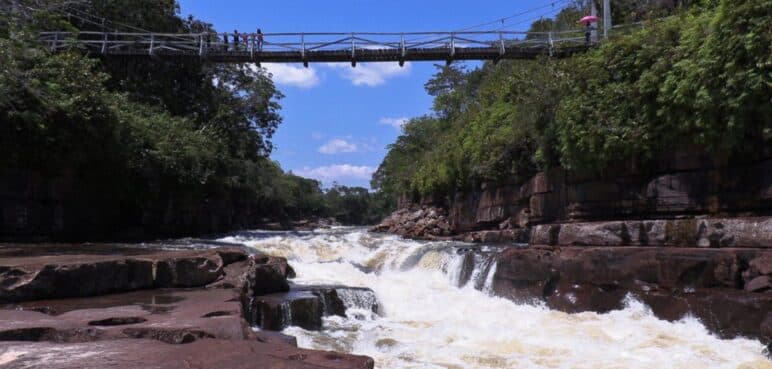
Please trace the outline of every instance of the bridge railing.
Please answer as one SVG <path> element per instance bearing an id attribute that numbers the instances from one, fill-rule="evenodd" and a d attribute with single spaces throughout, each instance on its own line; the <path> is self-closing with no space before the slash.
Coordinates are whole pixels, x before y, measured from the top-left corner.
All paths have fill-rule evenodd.
<path id="1" fill-rule="evenodd" d="M 485 49 L 498 49 L 502 54 L 511 48 L 531 48 L 554 49 L 566 46 L 574 47 L 586 43 L 581 30 L 573 30 L 561 32 L 523 32 L 501 31 L 381 33 L 267 33 L 262 35 L 262 42 L 258 35 L 253 33 L 238 34 L 238 42 L 234 42 L 237 35 L 233 33 L 211 33 L 189 34 L 106 32 L 41 32 L 41 40 L 49 45 L 53 51 L 74 47 L 84 48 L 89 51 L 107 54 L 150 54 L 172 52 L 190 54 L 275 52 L 306 53 L 332 51 L 349 51 L 354 53 L 358 50 L 401 50 L 403 54 L 410 51 L 430 49 L 441 49 L 448 50 L 452 56 L 453 50 L 474 48 Z"/>

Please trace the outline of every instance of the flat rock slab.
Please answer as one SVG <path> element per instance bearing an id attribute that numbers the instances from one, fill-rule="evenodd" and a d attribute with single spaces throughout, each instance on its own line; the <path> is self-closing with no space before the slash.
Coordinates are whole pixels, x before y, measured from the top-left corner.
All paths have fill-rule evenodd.
<path id="1" fill-rule="evenodd" d="M 66 344 L 15 342 L 0 342 L 0 367 L 10 369 L 46 368 L 51 369 L 102 369 L 106 368 L 125 369 L 174 369 L 187 368 L 210 369 L 373 369 L 373 360 L 367 357 L 301 349 L 284 344 L 276 344 L 243 340 L 239 341 L 210 339 L 200 340 L 189 344 L 179 345 L 164 344 L 153 340 L 137 339 L 135 340 L 116 340 Z"/>
<path id="2" fill-rule="evenodd" d="M 211 249 L 165 250 L 154 248 L 119 245 L 0 245 L 0 303 L 44 299 L 91 296 L 153 288 L 176 287 L 201 287 L 223 278 L 226 265 L 247 259 L 247 252 L 237 247 L 227 247 Z"/>
<path id="3" fill-rule="evenodd" d="M 128 338 L 151 338 L 168 343 L 187 343 L 204 338 L 215 338 L 237 340 L 244 339 L 247 335 L 237 292 L 232 289 L 194 290 L 152 290 L 87 298 L 28 302 L 9 306 L 0 311 L 0 341 L 23 341 L 82 342 L 98 340 Z"/>
<path id="4" fill-rule="evenodd" d="M 295 274 L 284 258 L 272 257 L 238 247 L 183 246 L 187 249 L 170 249 L 162 245 L 11 245 L 0 245 L 0 368 L 41 368 L 64 369 L 140 368 L 169 369 L 175 368 L 222 369 L 270 368 L 285 369 L 344 369 L 373 368 L 373 360 L 368 357 L 299 349 L 294 338 L 276 332 L 253 331 L 244 318 L 241 302 L 256 294 L 285 291 L 290 289 L 286 278 Z"/>

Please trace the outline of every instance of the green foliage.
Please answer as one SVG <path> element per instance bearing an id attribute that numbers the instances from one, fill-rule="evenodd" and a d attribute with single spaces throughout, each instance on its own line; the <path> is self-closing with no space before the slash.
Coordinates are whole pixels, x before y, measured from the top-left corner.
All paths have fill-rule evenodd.
<path id="1" fill-rule="evenodd" d="M 361 225 L 375 224 L 392 211 L 394 207 L 389 198 L 383 193 L 371 193 L 367 189 L 360 187 L 349 187 L 335 184 L 324 193 L 324 202 L 327 207 L 326 212 L 327 216 L 333 217 L 344 224 Z"/>
<path id="2" fill-rule="evenodd" d="M 339 214 L 352 223 L 372 222 L 387 206 L 363 189 L 336 188 L 325 194 L 319 182 L 284 173 L 278 164 L 267 159 L 272 149 L 271 138 L 281 121 L 279 100 L 283 98 L 264 69 L 244 66 L 165 62 L 156 60 L 91 59 L 77 50 L 52 54 L 35 40 L 37 31 L 47 29 L 94 30 L 102 27 L 77 18 L 67 19 L 58 10 L 63 4 L 27 0 L 33 12 L 15 14 L 14 23 L 4 12 L 0 15 L 0 77 L 0 173 L 31 173 L 47 178 L 65 178 L 75 181 L 78 201 L 95 213 L 114 218 L 109 222 L 121 227 L 140 223 L 140 219 L 181 218 L 208 207 L 256 209 L 244 212 L 255 217 L 238 223 L 253 224 L 264 218 L 281 221 Z M 73 12 L 82 11 L 120 23 L 164 32 L 187 32 L 211 30 L 211 26 L 192 19 L 183 20 L 177 16 L 178 6 L 175 0 L 94 0 L 74 3 Z"/>
<path id="3" fill-rule="evenodd" d="M 574 59 L 568 64 L 575 80 L 570 93 L 560 104 L 556 120 L 560 134 L 561 160 L 565 167 L 600 170 L 621 158 L 649 159 L 669 148 L 684 145 L 701 147 L 723 158 L 756 152 L 763 146 L 763 132 L 769 129 L 772 112 L 769 99 L 772 33 L 768 10 L 772 3 L 767 0 L 748 0 L 731 2 L 723 1 L 717 10 L 692 12 L 647 25 L 643 30 L 620 38 L 591 53 Z"/>
<path id="4" fill-rule="evenodd" d="M 758 155 L 772 140 L 772 56 L 771 0 L 705 1 L 669 17 L 645 22 L 640 29 L 615 37 L 598 48 L 565 60 L 547 60 L 503 62 L 469 71 L 457 68 L 444 68 L 425 86 L 435 98 L 435 115 L 411 120 L 374 175 L 373 185 L 395 198 L 400 196 L 445 195 L 474 188 L 482 182 L 519 183 L 537 171 L 559 165 L 574 170 L 600 172 L 621 163 L 644 165 L 668 150 L 685 147 L 707 151 L 720 160 Z M 616 1 L 612 6 L 619 10 L 616 21 L 639 20 L 671 13 L 682 6 L 679 2 L 666 2 L 664 7 L 644 6 Z M 567 25 L 583 11 L 583 3 L 560 13 L 556 19 L 540 20 L 533 25 L 532 30 L 547 31 Z"/>

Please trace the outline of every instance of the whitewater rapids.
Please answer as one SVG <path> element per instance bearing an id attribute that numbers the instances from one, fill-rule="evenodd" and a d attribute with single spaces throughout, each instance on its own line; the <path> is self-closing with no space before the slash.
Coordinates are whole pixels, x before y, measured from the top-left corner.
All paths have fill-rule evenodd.
<path id="1" fill-rule="evenodd" d="M 533 305 L 520 304 L 490 295 L 490 286 L 495 268 L 494 256 L 475 258 L 475 267 L 469 282 L 459 286 L 463 258 L 455 250 L 468 245 L 448 242 L 416 242 L 389 235 L 373 234 L 362 229 L 342 227 L 312 232 L 242 232 L 220 240 L 230 242 L 240 242 L 269 254 L 286 257 L 297 273 L 295 282 L 303 284 L 332 284 L 372 288 L 380 302 L 378 315 L 364 309 L 349 308 L 346 318 L 334 316 L 325 318 L 323 331 L 316 332 L 294 327 L 287 328 L 284 333 L 296 336 L 300 347 L 367 355 L 375 359 L 377 368 L 386 369 L 466 369 L 489 368 L 656 369 L 667 368 L 772 369 L 772 363 L 762 355 L 763 346 L 759 341 L 741 338 L 722 340 L 710 334 L 698 320 L 690 317 L 677 322 L 659 320 L 640 302 L 628 298 L 627 309 L 604 314 L 588 313 L 568 314 Z"/>

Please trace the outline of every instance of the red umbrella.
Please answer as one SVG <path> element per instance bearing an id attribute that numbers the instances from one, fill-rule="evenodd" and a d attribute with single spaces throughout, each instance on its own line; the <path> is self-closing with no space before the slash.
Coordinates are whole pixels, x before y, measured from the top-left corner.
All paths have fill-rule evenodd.
<path id="1" fill-rule="evenodd" d="M 585 16 L 582 18 L 581 18 L 579 22 L 585 25 L 589 24 L 590 23 L 596 22 L 600 19 L 598 17 L 593 15 L 588 15 L 590 16 Z"/>

